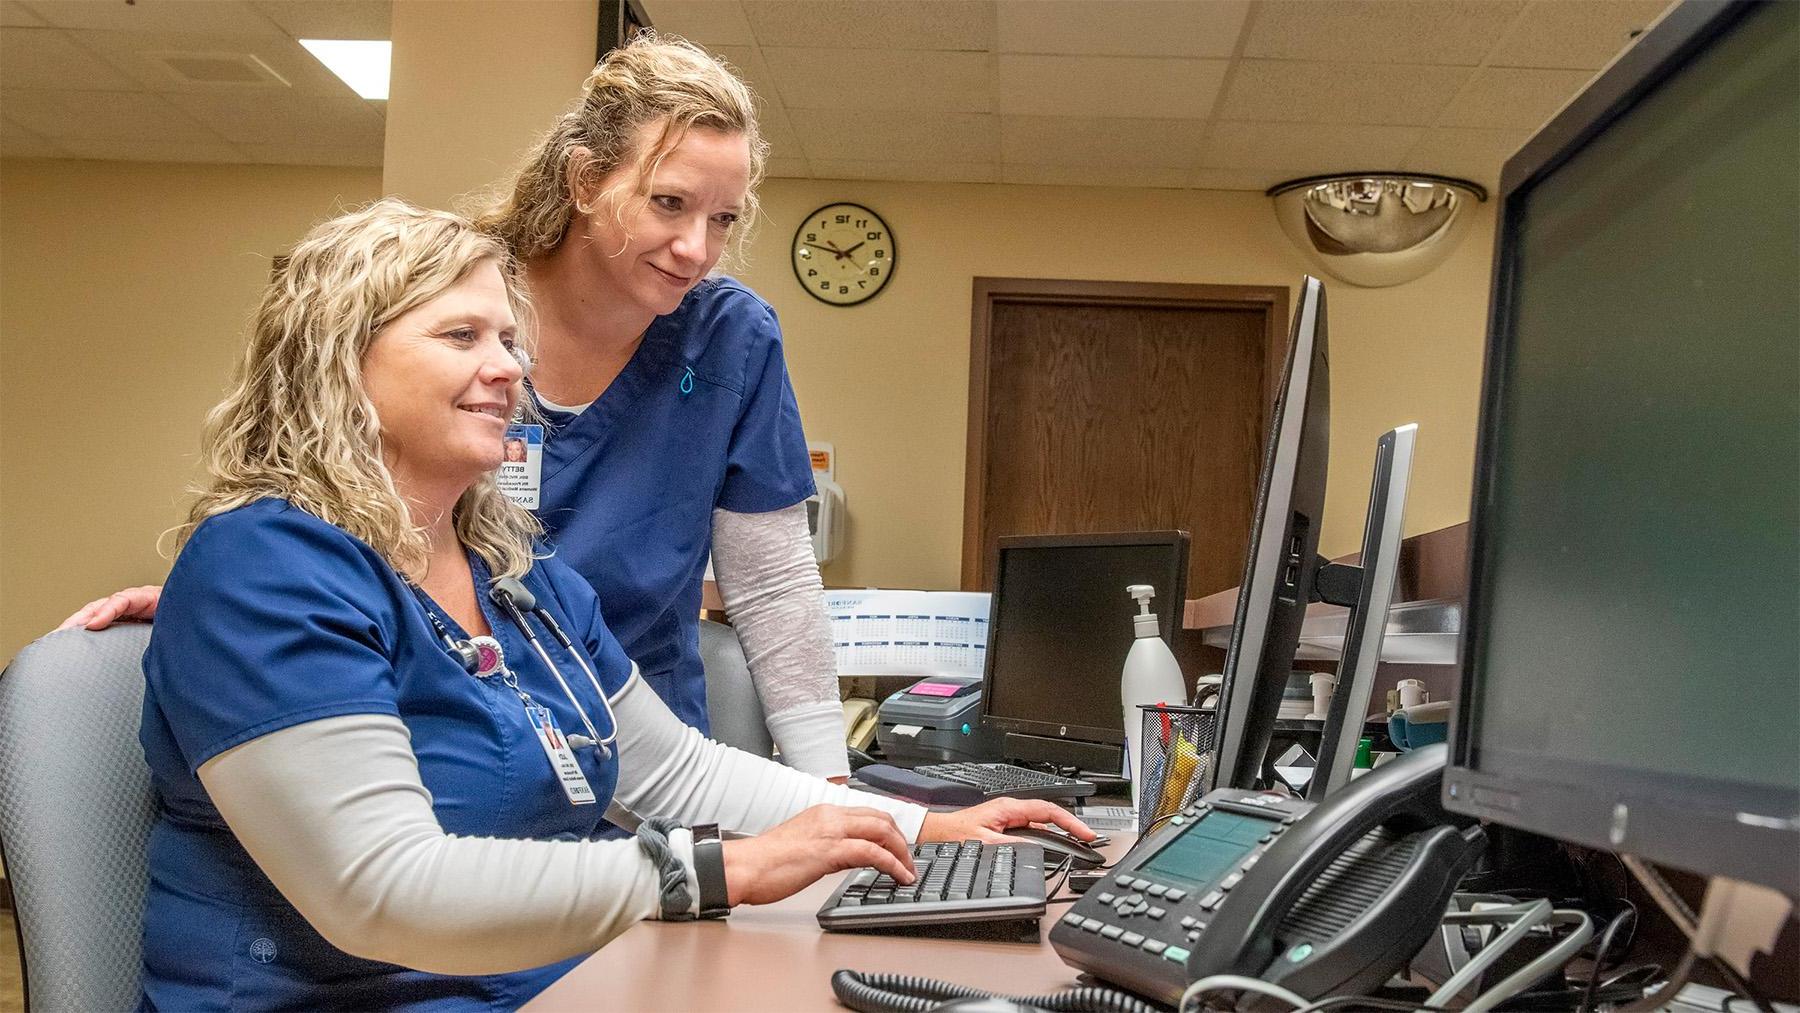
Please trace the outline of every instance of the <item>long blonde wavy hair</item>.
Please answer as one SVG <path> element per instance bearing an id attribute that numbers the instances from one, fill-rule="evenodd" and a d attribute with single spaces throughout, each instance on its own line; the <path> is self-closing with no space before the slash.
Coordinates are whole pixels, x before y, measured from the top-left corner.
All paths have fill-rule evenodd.
<path id="1" fill-rule="evenodd" d="M 402 314 L 441 295 L 481 263 L 498 265 L 520 328 L 519 343 L 529 352 L 528 307 L 515 261 L 501 243 L 459 216 L 388 198 L 315 226 L 276 268 L 256 313 L 252 334 L 227 396 L 209 414 L 202 434 L 202 462 L 206 474 L 185 524 L 175 530 L 178 546 L 208 517 L 266 498 L 282 498 L 368 543 L 402 573 L 420 577 L 428 557 L 427 538 L 402 498 L 383 459 L 379 418 L 364 388 L 361 362 L 378 333 Z M 521 576 L 532 566 L 534 537 L 543 531 L 533 514 L 509 501 L 489 474 L 465 491 L 453 509 L 454 530 L 497 576 Z"/>
<path id="2" fill-rule="evenodd" d="M 732 247 L 740 249 L 758 208 L 755 192 L 764 170 L 768 148 L 760 134 L 750 89 L 729 67 L 690 42 L 646 33 L 610 53 L 589 73 L 579 98 L 524 160 L 487 209 L 474 218 L 478 227 L 502 239 L 521 262 L 548 253 L 562 242 L 576 213 L 589 213 L 584 194 L 609 211 L 623 230 L 646 201 L 655 171 L 688 130 L 698 128 L 745 136 L 750 151 L 750 180 L 742 215 L 733 230 Z M 637 171 L 602 189 L 601 179 L 631 159 Z M 641 129 L 648 125 L 661 126 L 649 144 L 633 145 Z M 586 149 L 588 157 L 576 161 L 578 149 Z"/>

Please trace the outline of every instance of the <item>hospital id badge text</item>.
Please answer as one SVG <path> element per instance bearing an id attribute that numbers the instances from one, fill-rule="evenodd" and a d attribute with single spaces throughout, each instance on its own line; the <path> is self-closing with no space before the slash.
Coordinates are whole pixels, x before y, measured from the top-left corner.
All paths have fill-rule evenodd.
<path id="1" fill-rule="evenodd" d="M 532 424 L 510 424 L 505 431 L 503 459 L 496 476 L 498 488 L 515 503 L 529 510 L 536 510 L 540 503 L 541 478 L 544 448 L 544 426 Z"/>
<path id="2" fill-rule="evenodd" d="M 569 801 L 574 805 L 595 804 L 597 800 L 568 743 L 549 710 L 541 706 L 533 705 L 526 708 L 527 715 Z"/>

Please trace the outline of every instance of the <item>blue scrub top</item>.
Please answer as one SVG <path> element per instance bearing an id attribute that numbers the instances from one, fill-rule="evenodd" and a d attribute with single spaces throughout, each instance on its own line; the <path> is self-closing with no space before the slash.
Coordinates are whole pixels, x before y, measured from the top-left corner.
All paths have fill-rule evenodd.
<path id="1" fill-rule="evenodd" d="M 782 350 L 780 329 L 773 308 L 737 280 L 721 277 L 697 284 L 674 312 L 653 321 L 635 355 L 599 399 L 577 416 L 545 409 L 548 423 L 539 514 L 557 545 L 559 557 L 589 581 L 602 599 L 608 624 L 649 683 L 683 722 L 708 732 L 704 680 L 698 652 L 698 618 L 714 508 L 743 513 L 770 512 L 803 501 L 814 493 L 810 461 Z"/>
<path id="2" fill-rule="evenodd" d="M 589 747 L 575 754 L 599 802 L 578 807 L 568 802 L 517 696 L 497 678 L 476 679 L 452 659 L 427 618 L 425 601 L 367 544 L 283 500 L 264 500 L 208 519 L 197 528 L 172 568 L 145 660 L 147 687 L 140 735 L 161 805 L 149 844 L 150 878 L 144 925 L 144 1005 L 156 1009 L 513 1009 L 557 979 L 575 960 L 513 974 L 461 977 L 430 974 L 350 956 L 332 946 L 283 898 L 232 836 L 194 773 L 204 762 L 237 744 L 304 722 L 347 714 L 390 714 L 405 722 L 436 817 L 450 835 L 578 840 L 595 836 L 616 783 L 616 764 Z M 545 559 L 524 580 L 539 602 L 588 653 L 609 697 L 629 679 L 630 662 L 604 623 L 588 582 L 556 559 Z M 481 593 L 481 607 L 523 689 L 567 731 L 582 729 L 577 713 L 514 625 Z M 610 719 L 574 659 L 539 628 L 540 640 L 560 665 L 602 736 L 611 734 Z M 473 555 L 476 587 L 485 592 L 490 573 Z M 455 637 L 467 635 L 438 610 Z"/>

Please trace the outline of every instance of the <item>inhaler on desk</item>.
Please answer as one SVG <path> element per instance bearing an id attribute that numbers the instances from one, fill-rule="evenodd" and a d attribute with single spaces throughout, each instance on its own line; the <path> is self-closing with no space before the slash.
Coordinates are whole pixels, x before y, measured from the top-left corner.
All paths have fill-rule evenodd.
<path id="1" fill-rule="evenodd" d="M 1185 694 L 1181 670 L 1169 646 L 1161 637 L 1158 617 L 1149 608 L 1156 591 L 1149 585 L 1131 585 L 1126 590 L 1128 595 L 1137 600 L 1141 612 L 1133 618 L 1135 639 L 1125 661 L 1121 682 L 1123 721 L 1127 742 L 1127 771 L 1131 780 L 1132 799 L 1134 810 L 1138 805 L 1143 772 L 1138 768 L 1144 755 L 1142 740 L 1144 720 L 1140 706 L 1147 705 L 1184 703 Z"/>

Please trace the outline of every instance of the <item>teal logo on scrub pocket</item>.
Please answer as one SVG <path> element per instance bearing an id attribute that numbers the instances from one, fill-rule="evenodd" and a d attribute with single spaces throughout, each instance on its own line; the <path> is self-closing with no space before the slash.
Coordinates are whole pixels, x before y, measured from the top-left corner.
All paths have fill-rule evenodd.
<path id="1" fill-rule="evenodd" d="M 695 375 L 691 367 L 684 367 L 684 372 L 679 384 L 680 393 L 684 396 L 690 395 L 694 389 L 694 383 Z"/>

